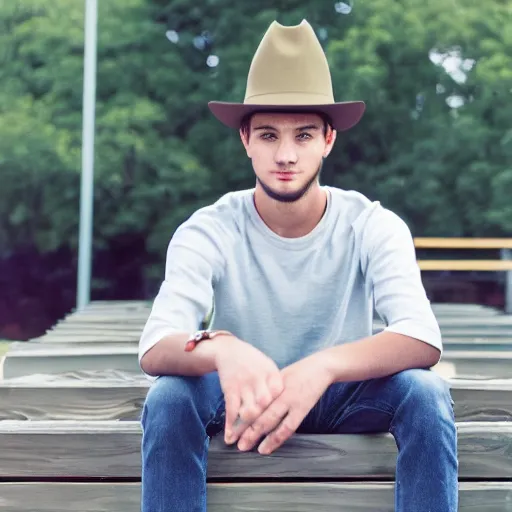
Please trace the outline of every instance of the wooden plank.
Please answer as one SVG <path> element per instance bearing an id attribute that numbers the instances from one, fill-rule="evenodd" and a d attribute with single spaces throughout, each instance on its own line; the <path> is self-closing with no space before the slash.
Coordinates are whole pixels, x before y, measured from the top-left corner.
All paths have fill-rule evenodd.
<path id="1" fill-rule="evenodd" d="M 512 316 L 508 315 L 498 315 L 489 318 L 481 317 L 468 317 L 470 318 L 460 317 L 442 318 L 439 322 L 441 326 L 450 327 L 455 327 L 470 328 L 479 327 L 477 328 L 496 327 L 501 326 L 507 328 L 512 328 Z"/>
<path id="2" fill-rule="evenodd" d="M 129 325 L 123 322 L 105 325 L 103 324 L 93 324 L 89 323 L 79 324 L 68 324 L 64 322 L 60 323 L 57 323 L 52 329 L 48 330 L 46 334 L 55 333 L 109 333 L 138 333 L 145 323 L 141 322 L 140 326 L 134 325 Z"/>
<path id="3" fill-rule="evenodd" d="M 128 325 L 139 325 L 147 320 L 147 316 L 139 315 L 116 315 L 105 313 L 92 315 L 74 316 L 67 317 L 66 323 L 70 325 L 73 324 L 102 323 L 106 325 L 122 323 Z"/>
<path id="4" fill-rule="evenodd" d="M 508 271 L 512 270 L 512 261 L 500 260 L 492 261 L 494 260 L 418 260 L 418 265 L 422 271 Z"/>
<path id="5" fill-rule="evenodd" d="M 0 420 L 54 420 L 63 419 L 86 420 L 138 420 L 144 400 L 150 384 L 148 380 L 137 374 L 130 375 L 119 372 L 113 375 L 104 377 L 95 372 L 82 372 L 68 378 L 48 375 L 4 381 L 0 386 Z M 455 405 L 455 413 L 458 421 L 512 421 L 512 380 L 460 380 L 454 379 L 450 384 Z"/>
<path id="6" fill-rule="evenodd" d="M 62 373 L 69 371 L 112 369 L 133 372 L 140 372 L 138 361 L 138 344 L 119 343 L 106 345 L 101 344 L 75 344 L 71 343 L 53 344 L 21 343 L 24 348 L 14 347 L 19 343 L 14 343 L 12 348 L 8 352 L 3 363 L 3 374 L 5 379 L 33 374 Z M 508 350 L 493 351 L 489 350 L 468 351 L 462 350 L 446 350 L 443 355 L 442 362 L 452 364 L 457 373 L 447 376 L 467 377 L 512 378 L 512 351 Z"/>
<path id="7" fill-rule="evenodd" d="M 496 308 L 479 304 L 451 303 L 432 303 L 431 306 L 436 315 L 445 316 L 470 316 L 474 315 L 485 316 L 493 316 L 502 314 L 502 312 Z"/>
<path id="8" fill-rule="evenodd" d="M 147 393 L 150 383 L 142 374 L 118 371 L 81 371 L 55 375 L 32 375 L 0 382 L 0 420 L 58 420 L 62 419 L 85 420 L 139 420 L 143 402 Z"/>
<path id="9" fill-rule="evenodd" d="M 509 339 L 512 333 L 512 327 L 484 328 L 472 328 L 464 329 L 456 327 L 442 327 L 441 330 L 443 336 L 450 337 L 460 337 L 473 338 L 477 337 L 490 339 L 491 338 L 498 339 Z"/>
<path id="10" fill-rule="evenodd" d="M 53 332 L 32 340 L 29 343 L 102 343 L 106 344 L 113 343 L 139 343 L 141 332 L 137 331 L 136 332 L 118 333 L 99 332 L 91 334 L 85 331 L 79 332 Z"/>
<path id="11" fill-rule="evenodd" d="M 428 248 L 439 249 L 443 248 L 460 249 L 491 249 L 512 248 L 512 238 L 470 238 L 448 237 L 415 237 L 414 240 L 415 247 L 424 249 Z"/>
<path id="12" fill-rule="evenodd" d="M 56 344 L 48 343 L 14 342 L 7 353 L 6 357 L 25 359 L 29 359 L 35 357 L 42 357 L 60 355 L 71 356 L 92 355 L 98 354 L 102 355 L 115 354 L 125 354 L 132 355 L 137 354 L 137 347 L 130 343 L 122 344 L 121 343 L 103 344 L 101 346 L 88 344 L 80 345 L 73 343 L 62 343 Z"/>
<path id="13" fill-rule="evenodd" d="M 443 343 L 445 352 L 454 351 L 473 351 L 478 353 L 480 351 L 494 351 L 501 352 L 512 351 L 512 342 L 510 343 L 506 342 L 502 343 L 501 340 L 493 340 L 474 338 L 476 339 L 466 339 L 463 338 L 459 339 L 445 339 Z"/>
<path id="14" fill-rule="evenodd" d="M 394 512 L 394 484 L 377 482 L 355 483 L 305 483 L 263 483 L 259 484 L 243 483 L 210 483 L 207 488 L 207 502 L 208 512 L 310 512 L 333 512 Z M 0 483 L 0 502 L 5 512 L 140 512 L 141 491 L 139 483 Z M 467 482 L 459 485 L 459 512 L 503 512 L 509 509 L 512 483 Z"/>
<path id="15" fill-rule="evenodd" d="M 512 378 L 512 351 L 470 351 L 448 350 L 444 352 L 441 362 L 453 365 L 455 372 L 453 375 L 446 375 L 447 377 L 468 378 L 498 378 L 505 379 Z"/>
<path id="16" fill-rule="evenodd" d="M 461 333 L 457 336 L 452 334 L 443 336 L 443 345 L 446 350 L 450 350 L 455 348 L 461 350 L 471 349 L 488 350 L 512 350 L 512 338 L 507 335 L 497 335 L 487 336 L 479 335 L 471 336 L 472 333 Z M 64 335 L 35 339 L 26 343 L 60 344 L 64 345 L 68 344 L 79 345 L 105 345 L 109 346 L 114 344 L 127 345 L 138 345 L 140 339 L 140 335 L 113 336 L 79 335 L 68 335 Z M 380 330 L 375 330 L 374 333 L 380 332 Z"/>
<path id="17" fill-rule="evenodd" d="M 8 352 L 3 363 L 3 374 L 5 379 L 34 374 L 47 374 L 64 373 L 70 371 L 93 370 L 122 370 L 130 372 L 140 372 L 138 361 L 138 348 L 136 344 L 127 344 L 91 345 L 23 343 L 16 343 Z"/>
<path id="18" fill-rule="evenodd" d="M 85 307 L 83 311 L 73 311 L 69 314 L 77 315 L 83 312 L 88 312 L 102 310 L 107 310 L 120 311 L 137 309 L 142 310 L 151 308 L 152 304 L 152 300 L 144 301 L 127 301 L 92 301 Z M 432 305 L 434 309 L 441 311 L 457 312 L 458 313 L 470 311 L 486 311 L 493 312 L 498 310 L 490 306 L 479 304 L 457 303 L 434 303 Z"/>
<path id="19" fill-rule="evenodd" d="M 128 310 L 130 311 L 137 310 L 146 309 L 151 306 L 151 301 L 133 301 L 127 300 L 117 301 L 113 300 L 109 301 L 92 301 L 86 306 L 82 310 L 78 310 L 74 309 L 72 313 L 80 314 L 85 313 L 96 310 L 109 310 L 124 311 Z"/>
<path id="20" fill-rule="evenodd" d="M 152 305 L 152 300 L 146 301 L 92 301 L 81 311 L 72 311 L 67 315 L 78 315 L 91 313 L 95 313 L 99 311 L 104 311 L 121 314 L 125 312 L 142 311 L 150 312 Z M 496 308 L 481 304 L 459 303 L 437 303 L 435 302 L 431 304 L 435 312 L 442 314 L 454 314 L 458 315 L 463 314 L 488 314 L 493 315 L 502 313 Z"/>
<path id="21" fill-rule="evenodd" d="M 492 338 L 480 337 L 461 337 L 443 336 L 443 342 L 444 346 L 451 346 L 460 344 L 480 346 L 483 350 L 486 346 L 498 346 L 512 350 L 512 337 L 507 336 L 507 337 Z"/>
<path id="22" fill-rule="evenodd" d="M 95 385 L 85 382 L 48 385 L 18 385 L 0 384 L 0 420 L 59 420 L 63 419 L 86 420 L 138 420 L 149 386 L 144 384 L 137 384 L 104 382 Z"/>
<path id="23" fill-rule="evenodd" d="M 492 380 L 488 381 L 464 380 L 459 380 L 455 379 L 450 382 L 451 394 L 455 403 L 454 408 L 457 422 L 488 421 L 512 421 L 512 379 L 506 380 Z"/>
<path id="24" fill-rule="evenodd" d="M 438 322 L 441 328 L 450 329 L 460 329 L 464 330 L 469 329 L 497 329 L 501 328 L 507 331 L 512 336 L 512 316 L 506 315 L 501 315 L 499 316 L 494 316 L 489 318 L 483 317 L 465 317 L 461 316 L 453 317 L 446 317 L 438 319 Z M 384 326 L 384 322 L 376 322 L 375 325 L 380 327 Z"/>
<path id="25" fill-rule="evenodd" d="M 0 445 L 2 449 L 0 471 L 0 478 L 31 477 L 52 478 L 64 475 L 76 477 L 115 478 L 140 476 L 140 422 L 64 421 L 1 421 L 0 426 Z M 264 457 L 255 452 L 241 453 L 234 446 L 225 446 L 221 435 L 212 440 L 209 452 L 208 477 L 221 479 L 244 478 L 252 479 L 271 478 L 370 478 L 375 479 L 390 478 L 394 475 L 397 451 L 395 441 L 390 434 L 366 435 L 295 435 L 272 456 Z M 489 480 L 512 477 L 512 423 L 508 422 L 457 423 L 460 468 L 459 475 L 461 480 L 472 478 Z"/>

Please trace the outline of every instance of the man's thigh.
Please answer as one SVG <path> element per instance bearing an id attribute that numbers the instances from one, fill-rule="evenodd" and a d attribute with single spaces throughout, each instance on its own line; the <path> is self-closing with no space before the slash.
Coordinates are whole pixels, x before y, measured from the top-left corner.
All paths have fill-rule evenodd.
<path id="1" fill-rule="evenodd" d="M 434 401 L 449 401 L 449 389 L 447 384 L 435 373 L 427 369 L 411 369 L 386 377 L 359 382 L 337 383 L 331 385 L 316 405 L 307 416 L 298 430 L 299 433 L 357 433 L 388 432 L 397 410 L 402 404 L 406 396 L 415 395 L 414 403 L 421 405 L 422 400 L 429 404 Z"/>

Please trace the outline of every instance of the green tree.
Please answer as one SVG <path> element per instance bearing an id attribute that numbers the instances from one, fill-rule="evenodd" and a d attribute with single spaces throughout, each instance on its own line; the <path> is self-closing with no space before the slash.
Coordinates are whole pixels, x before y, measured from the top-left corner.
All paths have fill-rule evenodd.
<path id="1" fill-rule="evenodd" d="M 512 13 L 509 3 L 501 0 L 456 2 L 401 0 L 348 3 L 292 1 L 234 2 L 230 0 L 209 0 L 196 4 L 183 0 L 112 0 L 99 3 L 99 22 L 95 178 L 95 250 L 107 252 L 122 241 L 128 260 L 130 244 L 141 246 L 148 258 L 136 261 L 149 272 L 159 277 L 167 243 L 177 225 L 199 207 L 212 202 L 226 191 L 254 186 L 253 174 L 236 133 L 218 124 L 206 107 L 209 100 L 243 101 L 249 63 L 264 31 L 275 18 L 283 24 L 297 24 L 305 17 L 312 23 L 328 55 L 337 100 L 364 99 L 368 107 L 361 125 L 339 136 L 337 146 L 325 165 L 324 182 L 358 190 L 398 212 L 408 221 L 415 235 L 470 236 L 510 235 L 512 228 L 512 132 L 511 128 L 512 52 Z M 0 246 L 10 249 L 34 243 L 41 252 L 64 246 L 76 249 L 78 228 L 81 144 L 84 2 L 20 0 L 0 4 L 0 176 Z"/>

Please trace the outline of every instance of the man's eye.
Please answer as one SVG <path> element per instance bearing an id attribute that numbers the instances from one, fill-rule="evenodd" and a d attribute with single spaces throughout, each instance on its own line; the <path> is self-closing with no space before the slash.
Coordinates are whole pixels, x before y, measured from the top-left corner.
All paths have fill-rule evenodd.
<path id="1" fill-rule="evenodd" d="M 302 133 L 298 135 L 298 138 L 301 140 L 308 140 L 312 138 L 310 134 L 306 133 Z"/>
<path id="2" fill-rule="evenodd" d="M 261 135 L 261 138 L 267 140 L 271 140 L 275 139 L 275 135 L 271 133 L 265 133 Z"/>

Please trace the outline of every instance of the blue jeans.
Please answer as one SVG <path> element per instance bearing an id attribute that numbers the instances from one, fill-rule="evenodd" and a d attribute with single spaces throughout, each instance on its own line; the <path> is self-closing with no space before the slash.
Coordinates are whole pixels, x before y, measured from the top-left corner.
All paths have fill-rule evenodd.
<path id="1" fill-rule="evenodd" d="M 398 449 L 395 482 L 395 511 L 400 512 L 456 512 L 458 508 L 458 481 L 457 436 L 452 401 L 448 385 L 436 374 L 429 370 L 414 369 L 404 371 L 388 377 L 360 382 L 338 383 L 331 385 L 317 404 L 306 417 L 299 429 L 298 433 L 323 433 L 328 434 L 389 432 L 394 436 Z M 211 373 L 201 377 L 168 376 L 157 379 L 149 390 L 142 413 L 142 512 L 206 512 L 206 465 L 210 437 L 221 432 L 223 425 L 224 403 L 217 373 Z"/>

